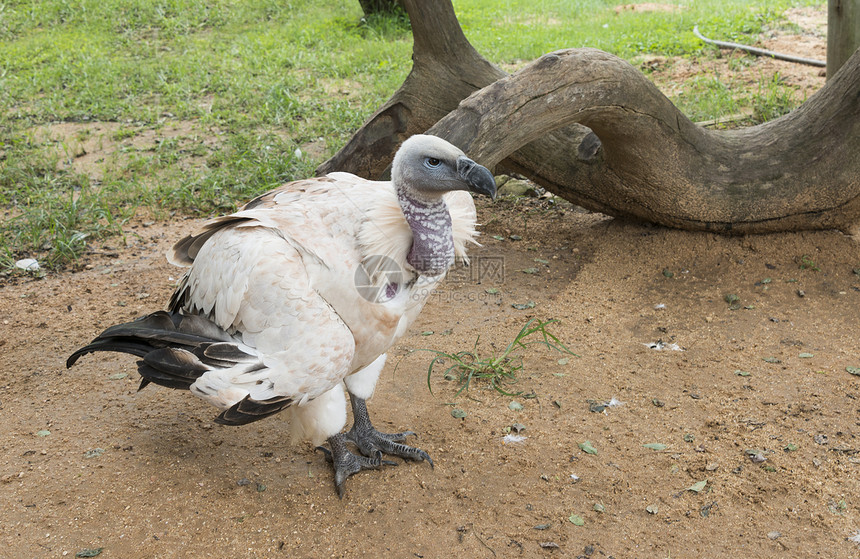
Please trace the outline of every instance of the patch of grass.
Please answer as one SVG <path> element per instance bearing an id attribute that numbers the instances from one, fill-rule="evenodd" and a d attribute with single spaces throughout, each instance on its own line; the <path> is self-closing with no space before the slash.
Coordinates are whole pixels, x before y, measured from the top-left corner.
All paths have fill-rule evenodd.
<path id="1" fill-rule="evenodd" d="M 474 380 L 485 381 L 489 387 L 506 396 L 519 396 L 521 392 L 512 392 L 506 389 L 506 385 L 517 383 L 516 374 L 523 369 L 522 355 L 516 352 L 531 345 L 539 344 L 560 352 L 571 355 L 576 355 L 546 328 L 557 321 L 553 320 L 543 321 L 533 318 L 527 322 L 513 340 L 499 354 L 485 354 L 478 351 L 478 344 L 481 338 L 476 339 L 473 349 L 451 353 L 430 349 L 413 350 L 428 352 L 435 354 L 428 368 L 427 379 L 428 387 L 432 393 L 431 379 L 436 366 L 443 367 L 442 374 L 445 379 L 457 382 L 459 387 L 455 395 L 460 395 L 463 391 L 468 390 Z"/>
<path id="2" fill-rule="evenodd" d="M 798 100 L 796 90 L 785 85 L 782 81 L 780 75 L 777 73 L 767 78 L 763 78 L 758 81 L 758 90 L 751 96 L 750 101 L 753 111 L 753 120 L 756 124 L 775 119 L 789 113 L 804 100 Z"/>
<path id="3" fill-rule="evenodd" d="M 123 128 L 118 130 L 113 134 L 111 138 L 116 142 L 120 142 L 125 139 L 134 138 L 138 133 L 138 131 L 130 128 Z"/>
<path id="4" fill-rule="evenodd" d="M 0 251 L 7 256 L 0 263 L 7 270 L 17 257 L 36 257 L 45 268 L 58 268 L 77 259 L 89 242 L 122 233 L 122 225 L 133 216 L 138 206 L 149 207 L 153 212 L 178 210 L 186 213 L 204 215 L 233 211 L 239 203 L 295 177 L 312 175 L 315 162 L 295 155 L 296 144 L 275 134 L 234 133 L 218 151 L 201 150 L 199 146 L 188 146 L 176 138 L 161 139 L 152 149 L 127 148 L 126 161 L 120 166 L 107 170 L 103 179 L 96 183 L 83 174 L 57 168 L 58 155 L 22 139 L 8 144 L 0 174 L 0 202 L 12 209 L 0 225 Z M 178 165 L 189 151 L 197 156 L 208 155 L 202 168 L 180 169 Z"/>
<path id="5" fill-rule="evenodd" d="M 681 92 L 673 97 L 673 103 L 689 118 L 694 121 L 705 121 L 744 113 L 749 115 L 740 121 L 747 125 L 757 124 L 778 118 L 790 112 L 804 101 L 798 94 L 796 88 L 785 84 L 778 73 L 771 76 L 758 78 L 754 87 L 737 78 L 727 80 L 721 76 L 696 77 L 686 82 Z"/>
<path id="6" fill-rule="evenodd" d="M 178 184 L 170 183 L 151 185 L 150 190 L 153 204 L 202 215 L 234 211 L 237 201 L 244 201 L 259 193 L 275 187 L 293 178 L 312 175 L 314 163 L 295 155 L 296 144 L 273 134 L 237 134 L 228 138 L 228 143 L 219 150 L 211 154 L 207 160 L 205 169 L 182 172 Z M 162 167 L 163 163 L 156 160 L 155 165 Z M 155 160 L 159 154 L 155 154 L 150 157 Z"/>
<path id="7" fill-rule="evenodd" d="M 799 257 L 796 260 L 800 269 L 805 270 L 820 271 L 820 267 L 818 266 L 810 255 L 804 254 Z"/>
<path id="8" fill-rule="evenodd" d="M 494 3 L 474 0 L 456 2 L 455 9 L 466 34 L 480 52 L 492 60 L 513 63 L 534 58 L 552 50 L 574 47 L 595 47 L 628 59 L 646 53 L 669 55 L 684 55 L 702 52 L 705 47 L 691 32 L 696 24 L 706 34 L 722 40 L 738 42 L 752 42 L 765 26 L 777 23 L 786 9 L 800 5 L 816 5 L 809 1 L 778 0 L 766 2 L 747 2 L 740 0 L 671 2 L 677 9 L 670 11 L 636 11 L 619 8 L 628 2 L 606 2 L 602 0 L 584 0 L 574 3 L 564 0 L 512 0 Z"/>
<path id="9" fill-rule="evenodd" d="M 689 118 L 694 121 L 703 121 L 737 113 L 740 109 L 740 105 L 735 99 L 731 86 L 718 76 L 702 76 L 696 77 L 686 82 L 682 91 L 673 100 L 676 106 Z"/>
<path id="10" fill-rule="evenodd" d="M 410 22 L 401 14 L 364 17 L 356 0 L 285 3 L 279 0 L 172 0 L 165 2 L 131 2 L 127 0 L 47 0 L 0 2 L 0 205 L 5 216 L 0 227 L 0 271 L 8 270 L 17 258 L 36 256 L 45 266 L 60 267 L 75 260 L 91 241 L 121 233 L 122 224 L 140 209 L 148 215 L 165 216 L 178 212 L 204 215 L 232 210 L 238 204 L 280 183 L 312 174 L 402 82 L 411 67 Z M 751 42 L 765 25 L 777 24 L 783 9 L 810 1 L 681 0 L 684 8 L 674 12 L 616 12 L 613 3 L 597 0 L 572 3 L 562 0 L 456 0 L 455 9 L 466 34 L 480 52 L 493 62 L 516 65 L 558 48 L 594 46 L 632 60 L 645 53 L 715 56 L 692 35 L 693 24 L 719 39 Z M 118 153 L 98 162 L 98 173 L 77 172 L 71 163 L 84 154 L 67 147 L 92 138 L 88 124 L 107 121 L 121 124 L 101 142 Z M 698 99 L 689 110 L 707 116 L 736 111 L 721 85 L 703 79 L 684 94 Z M 792 106 L 782 85 L 762 80 L 757 101 L 743 101 L 764 119 L 781 113 Z M 179 123 L 190 132 L 183 137 L 159 139 L 155 146 L 141 146 L 137 135 Z M 34 130 L 58 123 L 81 123 L 81 129 L 50 141 L 34 139 Z M 295 149 L 314 144 L 314 149 L 297 158 Z"/>
<path id="11" fill-rule="evenodd" d="M 362 37 L 366 39 L 398 39 L 411 32 L 411 24 L 408 16 L 406 12 L 399 4 L 392 12 L 381 12 L 375 13 L 361 17 L 357 22 L 350 20 L 342 22 L 347 29 L 352 29 Z"/>
<path id="12" fill-rule="evenodd" d="M 130 216 L 130 210 L 111 206 L 103 197 L 82 194 L 72 191 L 66 195 L 40 199 L 40 203 L 27 208 L 24 212 L 3 221 L 0 229 L 3 251 L 2 262 L 8 267 L 20 256 L 35 254 L 42 255 L 41 265 L 50 269 L 61 267 L 76 259 L 85 248 L 88 240 L 94 240 L 116 235 L 122 235 L 122 226 Z"/>

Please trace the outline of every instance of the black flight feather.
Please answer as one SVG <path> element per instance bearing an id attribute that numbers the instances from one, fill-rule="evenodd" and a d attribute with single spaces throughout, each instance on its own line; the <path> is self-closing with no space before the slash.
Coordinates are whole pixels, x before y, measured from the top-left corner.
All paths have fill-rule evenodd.
<path id="1" fill-rule="evenodd" d="M 294 403 L 292 399 L 284 396 L 280 396 L 261 401 L 252 399 L 249 395 L 228 409 L 223 411 L 215 420 L 216 423 L 227 425 L 244 425 L 267 417 L 279 412 Z"/>

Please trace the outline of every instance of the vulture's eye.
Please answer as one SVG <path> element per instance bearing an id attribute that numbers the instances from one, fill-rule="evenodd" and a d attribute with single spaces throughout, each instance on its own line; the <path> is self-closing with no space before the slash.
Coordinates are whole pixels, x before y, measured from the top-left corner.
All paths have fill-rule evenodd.
<path id="1" fill-rule="evenodd" d="M 440 159 L 430 157 L 425 160 L 425 165 L 430 168 L 434 168 L 438 167 L 441 163 Z"/>

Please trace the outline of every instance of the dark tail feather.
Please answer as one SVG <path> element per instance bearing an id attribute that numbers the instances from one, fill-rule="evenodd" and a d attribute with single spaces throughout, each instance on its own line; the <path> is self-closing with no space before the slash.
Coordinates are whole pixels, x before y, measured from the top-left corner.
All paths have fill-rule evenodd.
<path id="1" fill-rule="evenodd" d="M 215 420 L 216 423 L 227 425 L 242 425 L 259 420 L 279 412 L 292 404 L 293 400 L 286 397 L 276 397 L 262 401 L 253 399 L 248 395 L 244 399 L 238 402 L 228 409 L 224 410 Z"/>
<path id="2" fill-rule="evenodd" d="M 233 341 L 229 335 L 206 318 L 195 315 L 185 315 L 175 312 L 158 311 L 134 321 L 109 327 L 91 343 L 75 351 L 67 360 L 67 368 L 75 364 L 81 356 L 98 351 L 108 351 L 128 353 L 141 358 L 154 349 L 169 347 L 177 347 L 191 350 L 201 344 L 221 341 L 228 342 Z"/>
<path id="3" fill-rule="evenodd" d="M 67 360 L 66 364 L 68 369 L 75 364 L 80 357 L 89 353 L 94 353 L 98 351 L 127 353 L 139 357 L 143 357 L 154 348 L 150 343 L 141 342 L 129 337 L 123 338 L 109 338 L 105 339 L 97 338 L 91 343 L 81 348 L 72 354 Z"/>
<path id="4" fill-rule="evenodd" d="M 216 368 L 229 368 L 243 363 L 245 372 L 250 372 L 264 366 L 259 357 L 244 352 L 228 334 L 204 317 L 160 311 L 134 321 L 110 327 L 89 344 L 75 351 L 67 360 L 67 367 L 74 365 L 80 357 L 89 353 L 104 351 L 127 353 L 141 358 L 137 363 L 141 380 L 139 390 L 152 383 L 175 389 L 188 389 L 203 373 Z M 248 396 L 219 415 L 215 422 L 228 425 L 243 425 L 272 415 L 293 404 L 289 397 L 276 397 L 262 401 L 253 399 Z"/>
<path id="5" fill-rule="evenodd" d="M 195 380 L 189 380 L 183 377 L 178 377 L 167 374 L 147 364 L 142 360 L 137 362 L 138 366 L 138 372 L 141 376 L 141 381 L 138 387 L 138 392 L 149 384 L 153 383 L 170 388 L 179 389 L 189 389 Z"/>
<path id="6" fill-rule="evenodd" d="M 146 381 L 177 389 L 189 389 L 196 379 L 210 369 L 188 350 L 175 348 L 162 348 L 149 351 L 138 363 L 138 372 Z"/>
<path id="7" fill-rule="evenodd" d="M 229 335 L 206 318 L 194 315 L 183 315 L 179 313 L 159 311 L 131 322 L 112 326 L 99 335 L 93 342 L 75 351 L 67 360 L 67 367 L 72 367 L 82 355 L 100 351 L 123 352 L 142 358 L 138 363 L 138 371 L 142 377 L 139 390 L 151 382 L 171 388 L 188 389 L 199 376 L 214 367 L 228 367 L 239 362 L 250 362 L 256 358 L 241 351 Z"/>

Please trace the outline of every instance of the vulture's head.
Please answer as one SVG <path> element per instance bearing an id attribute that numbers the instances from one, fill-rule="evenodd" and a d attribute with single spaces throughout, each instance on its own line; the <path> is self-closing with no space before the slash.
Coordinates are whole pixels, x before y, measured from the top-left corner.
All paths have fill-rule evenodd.
<path id="1" fill-rule="evenodd" d="M 410 191 L 421 198 L 437 198 L 450 191 L 465 190 L 496 198 L 496 185 L 492 172 L 465 156 L 462 150 L 440 138 L 428 135 L 413 135 L 402 144 L 395 155 L 392 166 L 392 179 L 396 188 Z"/>

